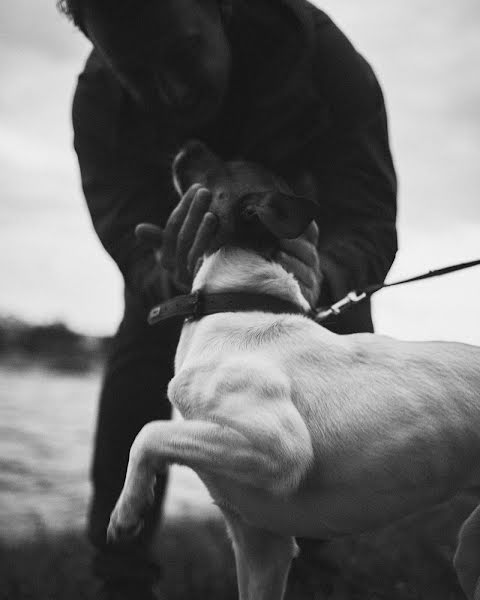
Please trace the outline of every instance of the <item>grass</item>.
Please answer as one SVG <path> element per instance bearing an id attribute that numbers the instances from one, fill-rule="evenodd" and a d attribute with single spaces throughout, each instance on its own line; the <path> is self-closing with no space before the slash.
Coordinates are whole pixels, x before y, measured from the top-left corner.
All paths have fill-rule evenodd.
<path id="1" fill-rule="evenodd" d="M 81 532 L 70 532 L 55 534 L 39 530 L 31 540 L 21 542 L 0 542 L 0 600 L 96 600 L 97 584 L 90 573 L 91 549 Z M 162 548 L 165 578 L 161 585 L 170 600 L 202 600 L 220 598 L 227 600 L 236 598 L 233 559 L 230 545 L 221 522 L 215 520 L 201 521 L 182 517 L 181 521 L 171 520 L 165 524 Z"/>
<path id="2" fill-rule="evenodd" d="M 389 527 L 381 531 L 327 543 L 301 541 L 302 551 L 292 568 L 287 596 L 288 600 L 464 600 L 451 564 L 459 526 L 479 500 L 465 497 Z M 80 533 L 53 534 L 40 530 L 30 541 L 19 543 L 4 541 L 0 543 L 0 599 L 5 600 L 95 600 L 95 584 L 89 573 L 89 548 Z M 168 600 L 230 600 L 236 598 L 235 578 L 232 553 L 222 523 L 215 520 L 201 521 L 192 516 L 169 520 L 164 527 L 162 550 L 165 575 L 161 588 Z"/>

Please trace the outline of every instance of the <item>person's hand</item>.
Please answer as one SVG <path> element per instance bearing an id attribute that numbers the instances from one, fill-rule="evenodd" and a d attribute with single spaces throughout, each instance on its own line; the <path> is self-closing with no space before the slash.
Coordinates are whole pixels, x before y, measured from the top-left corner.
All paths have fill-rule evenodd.
<path id="1" fill-rule="evenodd" d="M 154 260 L 153 265 L 149 264 L 140 281 L 143 292 L 149 296 L 149 300 L 153 302 L 164 301 L 169 299 L 179 293 L 186 293 L 190 290 L 185 287 L 181 287 L 173 281 L 171 274 L 162 265 L 162 248 L 164 236 L 163 229 L 157 225 L 150 223 L 141 223 L 135 227 L 135 236 L 139 241 L 151 250 Z"/>
<path id="2" fill-rule="evenodd" d="M 190 289 L 196 264 L 203 255 L 210 244 L 217 227 L 217 217 L 208 210 L 211 202 L 211 192 L 199 184 L 195 184 L 189 188 L 171 214 L 164 229 L 152 224 L 143 223 L 136 227 L 136 237 L 154 250 L 157 262 L 168 271 L 175 286 L 183 291 Z"/>
<path id="3" fill-rule="evenodd" d="M 280 239 L 279 246 L 275 259 L 284 267 L 286 271 L 294 275 L 300 286 L 302 293 L 312 308 L 316 306 L 320 294 L 323 277 L 321 272 L 317 248 L 318 238 L 318 228 L 315 222 L 312 222 L 300 237 L 293 239 Z"/>
<path id="4" fill-rule="evenodd" d="M 211 242 L 217 227 L 217 217 L 208 210 L 212 201 L 211 191 L 196 183 L 189 188 L 171 214 L 163 232 L 163 239 L 161 263 L 171 274 L 177 285 L 190 287 L 192 282 L 195 267 L 198 261 L 204 254 Z"/>

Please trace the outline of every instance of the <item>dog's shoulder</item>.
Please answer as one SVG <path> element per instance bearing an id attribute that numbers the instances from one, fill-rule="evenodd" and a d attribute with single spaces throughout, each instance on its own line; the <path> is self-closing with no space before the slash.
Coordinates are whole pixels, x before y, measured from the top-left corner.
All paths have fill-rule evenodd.
<path id="1" fill-rule="evenodd" d="M 239 432 L 255 448 L 261 449 L 279 468 L 283 475 L 278 480 L 278 491 L 291 489 L 297 485 L 308 469 L 313 457 L 312 444 L 308 428 L 293 402 L 291 396 L 292 383 L 288 375 L 277 361 L 263 352 L 250 351 L 236 353 L 213 361 L 190 364 L 178 372 L 169 387 L 169 398 L 186 419 L 199 419 L 212 421 Z"/>
<path id="2" fill-rule="evenodd" d="M 189 361 L 179 370 L 169 384 L 168 395 L 171 402 L 182 412 L 202 411 L 215 412 L 222 410 L 226 402 L 235 404 L 234 398 L 240 396 L 254 400 L 261 399 L 263 405 L 270 400 L 278 402 L 289 398 L 290 390 L 290 382 L 288 377 L 274 360 L 266 356 L 261 352 L 239 352 L 223 355 L 219 353 L 193 361 Z M 243 401 L 238 404 L 239 410 L 249 410 L 250 402 Z"/>

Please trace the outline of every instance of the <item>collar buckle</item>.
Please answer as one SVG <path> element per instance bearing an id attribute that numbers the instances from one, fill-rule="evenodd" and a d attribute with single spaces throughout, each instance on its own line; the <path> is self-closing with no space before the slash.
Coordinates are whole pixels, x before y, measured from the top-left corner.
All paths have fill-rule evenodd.
<path id="1" fill-rule="evenodd" d="M 190 298 L 189 299 L 191 307 L 191 315 L 185 320 L 189 322 L 194 321 L 203 316 L 204 299 L 202 294 L 200 290 L 196 290 L 190 294 Z"/>

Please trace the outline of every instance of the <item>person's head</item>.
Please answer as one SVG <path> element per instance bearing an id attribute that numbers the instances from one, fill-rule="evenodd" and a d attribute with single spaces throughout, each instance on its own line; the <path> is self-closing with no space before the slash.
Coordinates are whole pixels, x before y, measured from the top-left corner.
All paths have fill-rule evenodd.
<path id="1" fill-rule="evenodd" d="M 173 118 L 188 125 L 202 124 L 217 112 L 227 90 L 231 63 L 230 50 L 224 27 L 229 2 L 224 0 L 59 0 L 58 5 L 61 11 L 67 14 L 91 41 L 105 62 L 136 101 L 150 111 L 162 106 L 167 106 Z"/>

